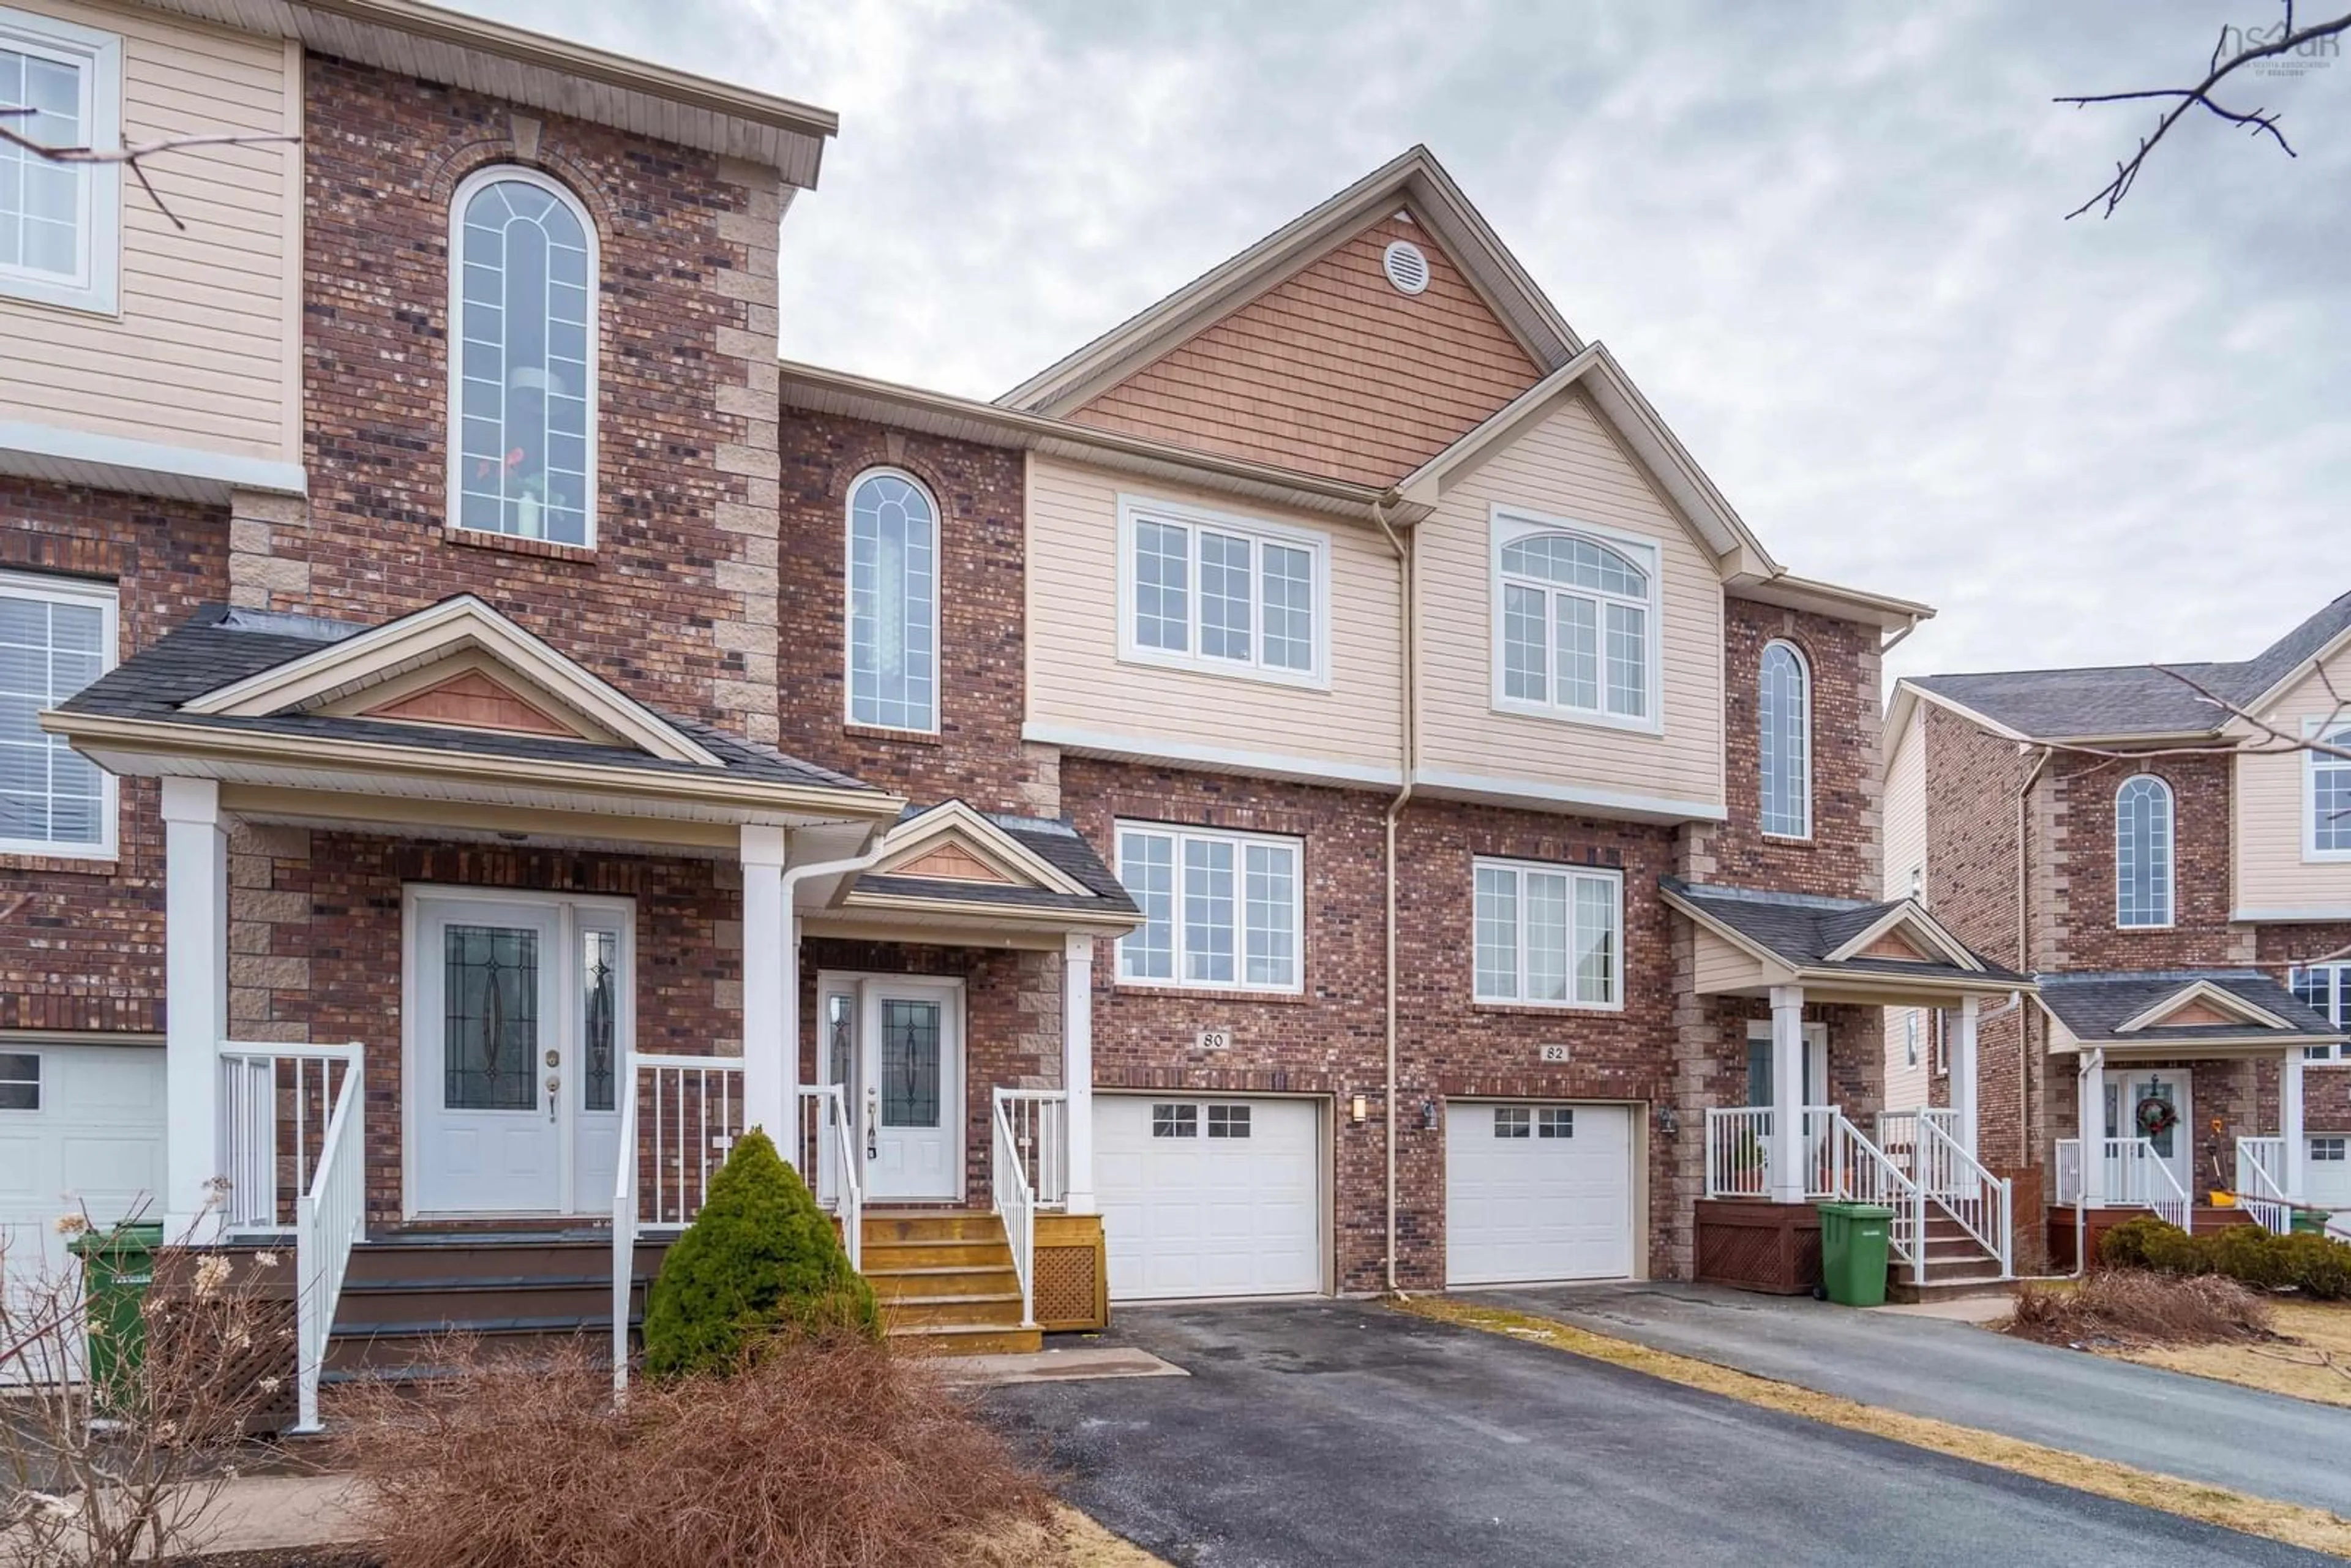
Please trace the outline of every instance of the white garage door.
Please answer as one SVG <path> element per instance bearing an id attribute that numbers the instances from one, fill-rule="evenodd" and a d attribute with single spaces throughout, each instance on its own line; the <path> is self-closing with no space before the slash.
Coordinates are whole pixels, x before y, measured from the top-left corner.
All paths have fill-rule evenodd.
<path id="1" fill-rule="evenodd" d="M 1450 1103 L 1447 1113 L 1447 1281 L 1455 1285 L 1627 1277 L 1633 1269 L 1631 1111 L 1618 1106 L 1520 1103 Z"/>
<path id="2" fill-rule="evenodd" d="M 160 1219 L 164 1111 L 164 1054 L 159 1048 L 99 1046 L 43 1046 L 20 1050 L 0 1049 L 0 1235 L 5 1238 L 5 1269 L 10 1283 L 21 1289 L 46 1270 L 58 1275 L 74 1263 L 55 1224 L 63 1214 L 85 1212 L 100 1227 L 142 1209 L 141 1218 Z"/>
<path id="3" fill-rule="evenodd" d="M 2351 1137 L 2339 1134 L 2309 1134 L 2304 1169 L 2305 1198 L 2313 1207 L 2332 1209 L 2351 1209 Z"/>
<path id="4" fill-rule="evenodd" d="M 1118 1300 L 1316 1292 L 1323 1288 L 1318 1109 L 1312 1102 L 1237 1098 L 1157 1098 L 1099 1095 L 1096 1100 L 1096 1174 L 1108 1250 L 1111 1296 Z"/>

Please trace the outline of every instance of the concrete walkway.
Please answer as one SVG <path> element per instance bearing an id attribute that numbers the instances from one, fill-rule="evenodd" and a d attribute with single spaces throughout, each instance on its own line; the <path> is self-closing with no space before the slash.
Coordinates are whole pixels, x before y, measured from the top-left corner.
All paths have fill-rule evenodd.
<path id="1" fill-rule="evenodd" d="M 1475 1292 L 1463 1299 L 1509 1307 L 1799 1386 L 2260 1496 L 2351 1514 L 2351 1411 L 2019 1340 L 1967 1324 L 1696 1286 L 1640 1283 Z"/>

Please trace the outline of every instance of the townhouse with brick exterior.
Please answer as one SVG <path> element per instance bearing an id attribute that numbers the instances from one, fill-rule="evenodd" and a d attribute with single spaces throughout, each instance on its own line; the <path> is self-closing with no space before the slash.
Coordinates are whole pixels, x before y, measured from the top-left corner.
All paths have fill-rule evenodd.
<path id="1" fill-rule="evenodd" d="M 300 1356 L 287 1419 L 311 1424 L 323 1382 L 410 1365 L 431 1333 L 611 1333 L 622 1372 L 643 1283 L 738 1136 L 763 1128 L 803 1173 L 906 1334 L 988 1350 L 1101 1322 L 1117 1301 L 1692 1274 L 1792 1291 L 1818 1277 L 1816 1197 L 1887 1198 L 1906 1280 L 2009 1269 L 2009 1189 L 1936 1117 L 1882 1118 L 1885 1009 L 1948 1009 L 1956 1033 L 2032 984 L 1879 883 L 1879 649 L 1927 607 L 1796 577 L 1773 559 L 1604 348 L 1577 336 L 1433 158 L 1416 147 L 993 402 L 777 361 L 777 256 L 835 124 L 827 111 L 402 0 L 16 1 L 0 18 L 1 97 L 24 92 L 51 144 L 108 146 L 227 128 L 299 140 L 183 149 L 148 162 L 183 231 L 106 166 L 28 161 L 0 259 L 0 1127 L 15 1268 L 56 1252 L 54 1211 L 151 1215 L 200 1248 L 287 1251 Z"/>
<path id="2" fill-rule="evenodd" d="M 2283 1228 L 2296 1208 L 2351 1206 L 2351 1082 L 2332 1069 L 2346 1060 L 2342 981 L 2351 935 L 2351 837 L 2337 823 L 2346 764 L 2297 742 L 2335 740 L 2351 608 L 2351 596 L 2329 603 L 2249 661 L 1913 677 L 1897 683 L 1889 708 L 1886 775 L 1886 887 L 1910 890 L 1976 949 L 2037 977 L 2037 997 L 1985 1019 L 1972 1062 L 1942 1049 L 1938 1018 L 1903 1009 L 1887 1017 L 1889 1103 L 1973 1116 L 1982 1158 L 2047 1195 L 2047 1247 L 2061 1264 L 2074 1258 L 2077 1239 L 2149 1208 L 2192 1227 L 2252 1220 Z"/>

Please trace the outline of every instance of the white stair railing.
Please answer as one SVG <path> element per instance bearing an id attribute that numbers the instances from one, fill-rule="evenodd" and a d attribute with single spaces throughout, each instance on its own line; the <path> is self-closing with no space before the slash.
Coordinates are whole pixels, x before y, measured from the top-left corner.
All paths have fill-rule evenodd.
<path id="1" fill-rule="evenodd" d="M 1058 1209 L 1065 1203 L 1068 1188 L 1068 1103 L 1065 1091 L 1001 1088 L 995 1091 L 995 1101 L 1004 1108 L 1010 1134 L 1040 1208 Z"/>
<path id="2" fill-rule="evenodd" d="M 309 1190 L 339 1092 L 360 1061 L 359 1044 L 319 1045 L 225 1041 L 219 1047 L 222 1094 L 220 1170 L 227 1185 L 223 1200 L 223 1227 L 229 1236 L 281 1235 L 295 1223 L 295 1201 Z"/>
<path id="3" fill-rule="evenodd" d="M 2114 1137 L 2102 1140 L 2107 1186 L 2106 1201 L 2112 1207 L 2147 1207 L 2166 1221 L 2184 1230 L 2192 1229 L 2193 1206 L 2168 1161 L 2158 1154 L 2150 1141 L 2138 1137 Z"/>
<path id="4" fill-rule="evenodd" d="M 803 1171 L 810 1174 L 810 1186 L 820 1205 L 837 1217 L 843 1246 L 852 1267 L 862 1268 L 862 1160 L 842 1086 L 836 1084 L 801 1085 Z"/>
<path id="5" fill-rule="evenodd" d="M 1882 1206 L 1892 1211 L 1888 1230 L 1889 1251 L 1895 1259 L 1909 1267 L 1915 1282 L 1925 1283 L 1925 1199 L 1921 1188 L 1850 1120 L 1834 1110 L 1827 1110 L 1824 1134 L 1831 1154 L 1827 1163 L 1837 1177 L 1834 1189 L 1817 1196 Z"/>
<path id="6" fill-rule="evenodd" d="M 2082 1175 L 2081 1145 L 2079 1139 L 2062 1139 L 2055 1142 L 2053 1162 L 2056 1202 L 2061 1205 L 2075 1205 L 2080 1201 Z"/>
<path id="7" fill-rule="evenodd" d="M 992 1195 L 994 1210 L 1002 1220 L 1013 1259 L 1021 1295 L 1021 1327 L 1034 1327 L 1034 1248 L 1036 1197 L 1013 1133 L 1004 1090 L 996 1090 L 992 1108 Z"/>
<path id="8" fill-rule="evenodd" d="M 1769 1193 L 1768 1171 L 1771 1118 L 1770 1107 L 1708 1107 L 1706 1113 L 1705 1194 L 1710 1198 L 1766 1197 Z"/>
<path id="9" fill-rule="evenodd" d="M 1995 1176 L 1936 1118 L 1922 1118 L 1917 1124 L 1919 1141 L 1914 1147 L 1913 1176 L 1928 1202 L 1958 1222 L 1970 1237 L 1998 1260 L 2002 1280 L 2013 1276 L 2013 1224 L 2011 1183 Z"/>
<path id="10" fill-rule="evenodd" d="M 319 1387 L 327 1349 L 352 1247 L 363 1234 L 365 1224 L 365 1176 L 364 1079 L 354 1046 L 325 1127 L 313 1180 L 297 1198 L 298 1432 L 319 1431 Z"/>
<path id="11" fill-rule="evenodd" d="M 611 1367 L 616 1398 L 626 1392 L 630 1365 L 630 1309 L 634 1283 L 634 1258 L 641 1180 L 638 1127 L 638 1083 L 633 1053 L 623 1062 L 617 1167 L 612 1198 Z"/>
<path id="12" fill-rule="evenodd" d="M 2238 1205 L 2273 1234 L 2288 1234 L 2292 1227 L 2292 1207 L 2276 1173 L 2283 1168 L 2285 1148 L 2283 1137 L 2241 1137 L 2237 1140 L 2237 1172 L 2236 1189 Z"/>
<path id="13" fill-rule="evenodd" d="M 631 1053 L 623 1063 L 618 1163 L 613 1195 L 612 1367 L 615 1395 L 625 1392 L 629 1371 L 629 1322 L 637 1240 L 648 1230 L 674 1232 L 690 1223 L 704 1204 L 711 1176 L 724 1163 L 743 1129 L 742 1057 Z"/>

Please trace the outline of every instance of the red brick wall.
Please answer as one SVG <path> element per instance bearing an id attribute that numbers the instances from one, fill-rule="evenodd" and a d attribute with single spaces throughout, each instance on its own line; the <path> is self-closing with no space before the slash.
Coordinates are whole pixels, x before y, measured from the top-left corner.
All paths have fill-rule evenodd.
<path id="1" fill-rule="evenodd" d="M 120 788 L 120 860 L 113 864 L 0 855 L 0 1028 L 154 1032 L 163 1030 L 162 833 L 153 782 L 126 779 Z M 225 510 L 20 480 L 0 479 L 0 570 L 101 579 L 118 585 L 120 653 L 124 657 L 158 639 L 204 603 L 225 598 L 227 520 Z"/>
<path id="2" fill-rule="evenodd" d="M 1031 772 L 1050 763 L 1049 752 L 1034 761 L 1023 750 L 1025 612 L 1024 470 L 1022 454 L 787 411 L 781 424 L 783 514 L 779 543 L 782 639 L 791 655 L 779 702 L 783 749 L 927 803 L 956 796 L 983 810 L 1055 815 L 1058 804 Z M 845 528 L 849 487 L 865 471 L 886 464 L 922 479 L 940 507 L 940 725 L 935 737 L 850 726 L 845 683 Z"/>
<path id="3" fill-rule="evenodd" d="M 721 445 L 756 441 L 755 422 L 724 401 L 726 336 L 751 327 L 754 306 L 721 291 L 720 272 L 747 267 L 749 246 L 729 237 L 752 193 L 723 177 L 719 159 L 572 120 L 547 119 L 533 158 L 519 156 L 509 109 L 486 98 L 314 56 L 307 68 L 305 408 L 311 497 L 308 525 L 274 530 L 276 604 L 349 619 L 379 621 L 460 592 L 474 592 L 633 696 L 737 728 L 742 683 L 775 684 L 773 625 L 747 626 L 739 573 L 753 572 L 771 603 L 772 578 L 746 549 L 744 530 L 773 528 L 749 478 L 722 471 Z M 598 232 L 601 259 L 597 546 L 591 552 L 446 529 L 449 201 L 464 176 L 495 162 L 528 162 L 568 185 L 583 202 Z"/>
<path id="4" fill-rule="evenodd" d="M 2062 795 L 2066 827 L 2064 967 L 2080 970 L 2225 966 L 2249 956 L 2242 935 L 2229 925 L 2231 765 L 2228 758 L 2167 757 L 2138 762 L 2061 754 L 2052 762 L 2043 786 Z M 2171 928 L 2122 930 L 2116 927 L 2115 810 L 2116 791 L 2127 779 L 2142 771 L 2163 778 L 2173 791 L 2175 911 Z"/>
<path id="5" fill-rule="evenodd" d="M 1879 661 L 1876 628 L 1737 599 L 1725 601 L 1726 822 L 1707 831 L 1716 867 L 1710 880 L 1734 884 L 1839 896 L 1876 898 L 1879 895 Z M 1767 836 L 1761 831 L 1759 753 L 1760 663 L 1764 647 L 1773 640 L 1786 640 L 1802 652 L 1812 674 L 1813 833 L 1807 841 Z"/>
<path id="6" fill-rule="evenodd" d="M 2263 925 L 2257 929 L 2257 955 L 2261 966 L 2283 982 L 2293 966 L 2309 963 L 2351 961 L 2351 923 L 2324 923 L 2304 925 Z M 2351 1066 L 2313 1066 L 2306 1067 L 2304 1077 L 2304 1125 L 2312 1132 L 2351 1132 Z"/>

